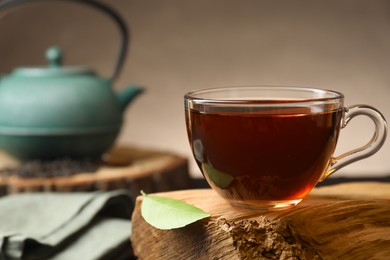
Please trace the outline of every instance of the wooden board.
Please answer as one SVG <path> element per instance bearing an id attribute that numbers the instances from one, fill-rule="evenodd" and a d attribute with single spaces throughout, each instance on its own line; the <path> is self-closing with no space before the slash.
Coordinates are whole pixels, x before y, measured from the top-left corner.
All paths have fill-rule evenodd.
<path id="1" fill-rule="evenodd" d="M 137 197 L 137 203 L 132 217 L 133 223 L 132 235 L 131 239 L 135 255 L 142 259 L 354 259 L 390 259 L 390 183 L 350 183 L 314 189 L 309 197 L 292 209 L 262 214 L 234 209 L 210 189 L 177 191 L 158 194 L 160 196 L 165 196 L 185 201 L 211 213 L 212 217 L 197 222 L 180 229 L 170 230 L 161 230 L 154 228 L 145 222 L 140 213 L 141 197 Z"/>
<path id="2" fill-rule="evenodd" d="M 3 194 L 33 191 L 87 191 L 100 190 L 129 189 L 134 197 L 140 194 L 141 189 L 148 193 L 153 192 L 191 188 L 191 181 L 188 169 L 188 163 L 186 158 L 167 152 L 128 147 L 114 147 L 106 156 L 111 163 L 103 165 L 94 173 L 85 173 L 81 172 L 67 177 L 41 178 L 22 178 L 13 176 L 0 178 L 0 190 L 2 190 Z M 0 156 L 0 167 L 18 166 L 18 162 L 2 153 Z M 125 165 L 114 166 L 118 163 Z"/>

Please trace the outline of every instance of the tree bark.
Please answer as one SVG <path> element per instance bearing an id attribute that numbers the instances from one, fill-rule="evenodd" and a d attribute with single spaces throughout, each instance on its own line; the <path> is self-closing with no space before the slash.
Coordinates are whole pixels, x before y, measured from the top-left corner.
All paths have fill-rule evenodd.
<path id="1" fill-rule="evenodd" d="M 308 198 L 292 209 L 261 214 L 255 212 L 241 211 L 233 208 L 210 189 L 169 192 L 152 195 L 164 196 L 178 199 L 196 206 L 210 213 L 212 216 L 182 228 L 170 230 L 159 230 L 146 223 L 141 215 L 140 208 L 142 201 L 142 197 L 138 197 L 136 206 L 132 218 L 132 234 L 131 239 L 134 252 L 140 259 L 354 259 L 390 259 L 390 184 L 386 183 L 349 183 L 314 189 Z"/>

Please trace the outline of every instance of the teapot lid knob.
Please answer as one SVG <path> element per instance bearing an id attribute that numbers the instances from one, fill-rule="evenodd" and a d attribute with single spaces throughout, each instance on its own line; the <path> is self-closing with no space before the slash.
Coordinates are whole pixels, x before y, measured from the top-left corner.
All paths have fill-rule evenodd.
<path id="1" fill-rule="evenodd" d="M 46 53 L 46 57 L 49 63 L 49 66 L 53 68 L 57 68 L 61 66 L 62 65 L 63 53 L 62 49 L 57 47 L 51 47 L 47 49 Z"/>

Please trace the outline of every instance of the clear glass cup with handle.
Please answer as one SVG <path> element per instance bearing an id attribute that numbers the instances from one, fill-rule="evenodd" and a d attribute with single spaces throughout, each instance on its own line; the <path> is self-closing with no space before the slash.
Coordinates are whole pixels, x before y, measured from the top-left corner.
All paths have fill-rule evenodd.
<path id="1" fill-rule="evenodd" d="M 198 90 L 185 94 L 185 112 L 188 137 L 194 157 L 203 175 L 212 188 L 230 203 L 238 208 L 254 210 L 266 210 L 285 209 L 297 205 L 317 184 L 344 166 L 372 155 L 380 149 L 385 141 L 387 133 L 387 123 L 382 114 L 376 109 L 367 105 L 344 106 L 344 94 L 335 91 L 313 88 L 282 86 L 250 86 L 246 87 L 232 87 Z M 338 156 L 334 155 L 339 133 L 355 116 L 369 116 L 375 125 L 374 135 L 367 144 Z"/>

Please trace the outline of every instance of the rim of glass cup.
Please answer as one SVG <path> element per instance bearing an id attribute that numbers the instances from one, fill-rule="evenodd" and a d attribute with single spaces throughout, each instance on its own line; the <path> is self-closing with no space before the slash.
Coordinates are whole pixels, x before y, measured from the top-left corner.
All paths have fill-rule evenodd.
<path id="1" fill-rule="evenodd" d="M 301 103 L 305 104 L 310 103 L 319 104 L 342 103 L 344 98 L 343 94 L 337 91 L 313 87 L 289 86 L 259 85 L 255 86 L 232 86 L 202 89 L 191 91 L 185 94 L 185 99 L 200 104 L 212 104 L 216 105 L 218 104 L 243 105 L 247 104 L 252 106 L 255 105 L 267 105 L 294 104 Z M 293 93 L 312 93 L 312 98 L 287 97 L 275 98 L 255 96 L 250 96 L 238 98 L 232 97 L 227 98 L 226 95 L 229 91 L 233 93 L 237 94 L 237 91 L 241 92 L 257 91 L 265 93 L 267 91 L 278 92 L 285 91 Z M 220 94 L 225 92 L 225 96 L 217 97 L 216 94 Z"/>

